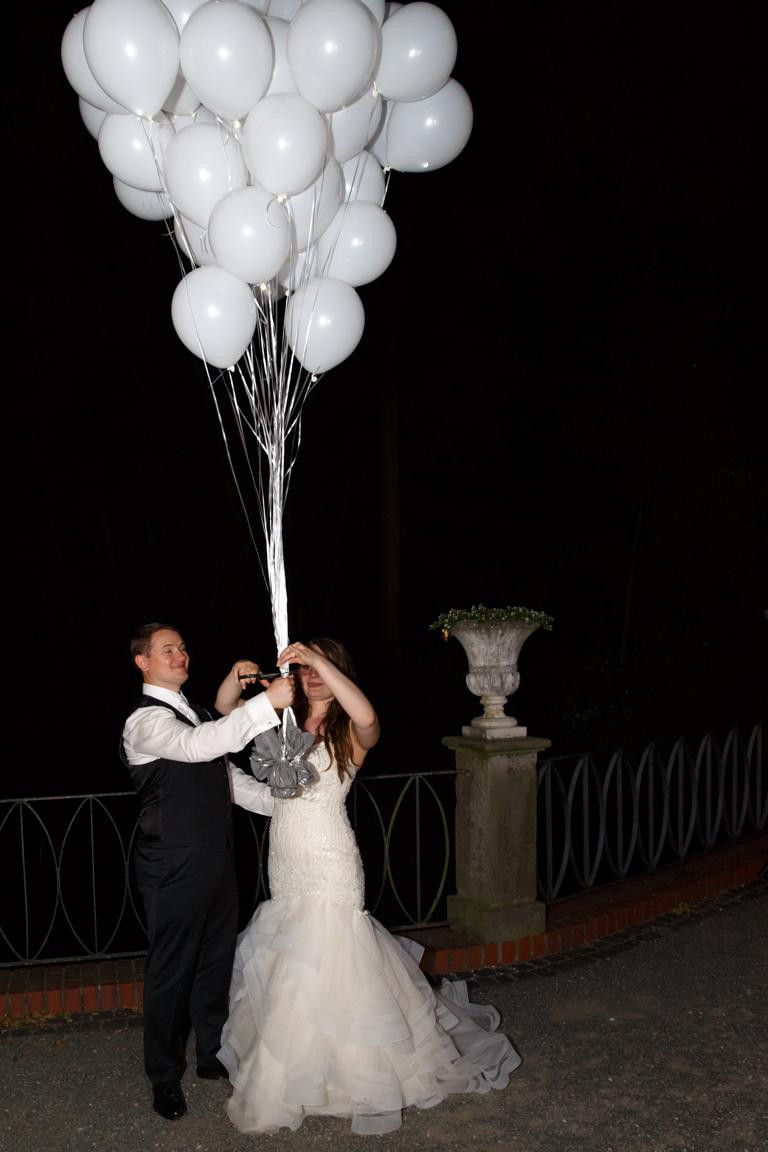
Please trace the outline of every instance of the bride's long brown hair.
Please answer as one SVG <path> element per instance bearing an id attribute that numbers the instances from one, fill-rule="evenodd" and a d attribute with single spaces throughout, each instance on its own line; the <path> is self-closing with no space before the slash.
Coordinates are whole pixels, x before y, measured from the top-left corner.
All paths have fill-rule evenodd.
<path id="1" fill-rule="evenodd" d="M 353 763 L 353 748 L 350 732 L 350 718 L 334 697 L 331 701 L 324 719 L 318 730 L 318 736 L 321 736 L 330 757 L 335 760 L 340 779 L 344 778 L 345 774 L 351 775 L 348 766 Z M 351 680 L 356 683 L 356 674 L 352 660 L 346 648 L 337 640 L 325 637 L 308 640 L 308 646 L 318 649 L 322 654 Z M 298 726 L 303 728 L 310 711 L 309 701 L 304 693 L 300 677 L 295 677 L 295 697 L 293 709 Z"/>

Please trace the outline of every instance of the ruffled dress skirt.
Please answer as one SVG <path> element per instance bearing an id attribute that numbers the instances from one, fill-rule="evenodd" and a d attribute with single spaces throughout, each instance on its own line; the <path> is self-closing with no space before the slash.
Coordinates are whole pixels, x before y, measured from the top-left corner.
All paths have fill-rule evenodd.
<path id="1" fill-rule="evenodd" d="M 225 1107 L 232 1122 L 241 1132 L 264 1133 L 299 1128 L 306 1115 L 349 1116 L 353 1133 L 382 1134 L 400 1127 L 403 1107 L 431 1108 L 451 1094 L 504 1089 L 521 1058 L 505 1035 L 497 1031 L 500 1017 L 493 1007 L 469 1003 L 465 981 L 445 981 L 434 991 L 405 946 L 369 915 L 306 896 L 265 902 L 240 938 L 230 996 L 230 1014 L 218 1056 L 229 1070 L 233 1092 Z"/>
<path id="2" fill-rule="evenodd" d="M 392 935 L 362 908 L 362 870 L 351 830 L 338 800 L 322 818 L 323 806 L 290 799 L 277 804 L 270 833 L 270 884 L 282 894 L 261 904 L 239 937 L 230 991 L 230 1010 L 218 1056 L 228 1070 L 234 1090 L 225 1107 L 231 1120 L 244 1134 L 298 1129 L 307 1115 L 347 1117 L 355 1134 L 383 1134 L 399 1128 L 404 1107 L 431 1108 L 455 1093 L 482 1093 L 505 1088 L 521 1057 L 499 1028 L 499 1013 L 492 1007 L 469 1002 L 465 981 L 445 981 L 434 990 L 417 963 L 423 950 L 413 942 Z M 332 777 L 323 781 L 332 790 Z"/>

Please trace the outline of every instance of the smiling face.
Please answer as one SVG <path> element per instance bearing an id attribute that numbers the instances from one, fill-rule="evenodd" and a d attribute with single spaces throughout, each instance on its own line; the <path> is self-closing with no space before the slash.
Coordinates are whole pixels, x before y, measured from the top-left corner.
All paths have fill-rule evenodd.
<path id="1" fill-rule="evenodd" d="M 148 653 L 135 656 L 135 662 L 142 674 L 143 682 L 178 692 L 188 677 L 189 657 L 184 640 L 179 633 L 171 629 L 160 629 L 152 635 Z"/>

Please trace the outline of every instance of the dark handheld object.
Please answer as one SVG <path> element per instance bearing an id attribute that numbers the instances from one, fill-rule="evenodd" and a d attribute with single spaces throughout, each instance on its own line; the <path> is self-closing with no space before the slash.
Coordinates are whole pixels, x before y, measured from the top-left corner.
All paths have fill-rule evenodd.
<path id="1" fill-rule="evenodd" d="M 238 674 L 239 680 L 273 680 L 283 675 L 279 670 L 267 673 L 266 672 L 252 673 L 242 673 Z M 291 664 L 289 667 L 289 673 L 293 673 L 298 669 L 299 665 Z"/>

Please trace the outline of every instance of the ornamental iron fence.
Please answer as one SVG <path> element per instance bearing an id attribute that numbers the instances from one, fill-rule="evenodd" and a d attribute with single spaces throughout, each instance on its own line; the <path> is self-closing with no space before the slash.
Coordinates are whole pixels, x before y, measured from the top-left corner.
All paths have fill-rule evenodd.
<path id="1" fill-rule="evenodd" d="M 695 740 L 683 737 L 665 742 L 650 743 L 634 750 L 621 749 L 542 759 L 538 763 L 538 853 L 537 870 L 539 899 L 549 904 L 640 874 L 650 873 L 734 841 L 761 834 L 768 824 L 768 781 L 764 766 L 765 726 L 758 723 L 750 728 L 734 727 L 721 733 L 709 733 Z"/>
<path id="2" fill-rule="evenodd" d="M 147 949 L 142 901 L 133 876 L 132 857 L 137 831 L 138 800 L 134 790 L 124 792 L 35 797 L 0 801 L 0 870 L 5 879 L 0 910 L 0 967 L 139 956 Z M 395 932 L 444 923 L 446 898 L 452 884 L 452 830 L 455 801 L 455 770 L 371 776 L 354 782 L 347 806 L 361 849 L 366 878 L 366 908 Z M 243 927 L 259 902 L 270 897 L 267 875 L 268 819 L 234 807 L 234 839 Z"/>
<path id="3" fill-rule="evenodd" d="M 768 819 L 768 784 L 764 767 L 765 726 L 757 725 L 641 747 L 542 759 L 538 762 L 537 864 L 539 899 L 548 904 L 643 873 L 648 873 L 734 841 L 764 833 Z M 133 877 L 132 856 L 137 830 L 137 797 L 133 790 L 124 792 L 0 800 L 0 870 L 4 880 L 0 914 L 0 967 L 139 956 L 147 949 L 143 912 Z M 366 878 L 366 908 L 393 932 L 446 925 L 448 895 L 455 891 L 454 852 L 455 770 L 361 776 L 351 788 L 347 806 L 362 854 Z M 234 808 L 235 840 L 242 927 L 260 901 L 270 896 L 267 875 L 268 819 Z"/>

